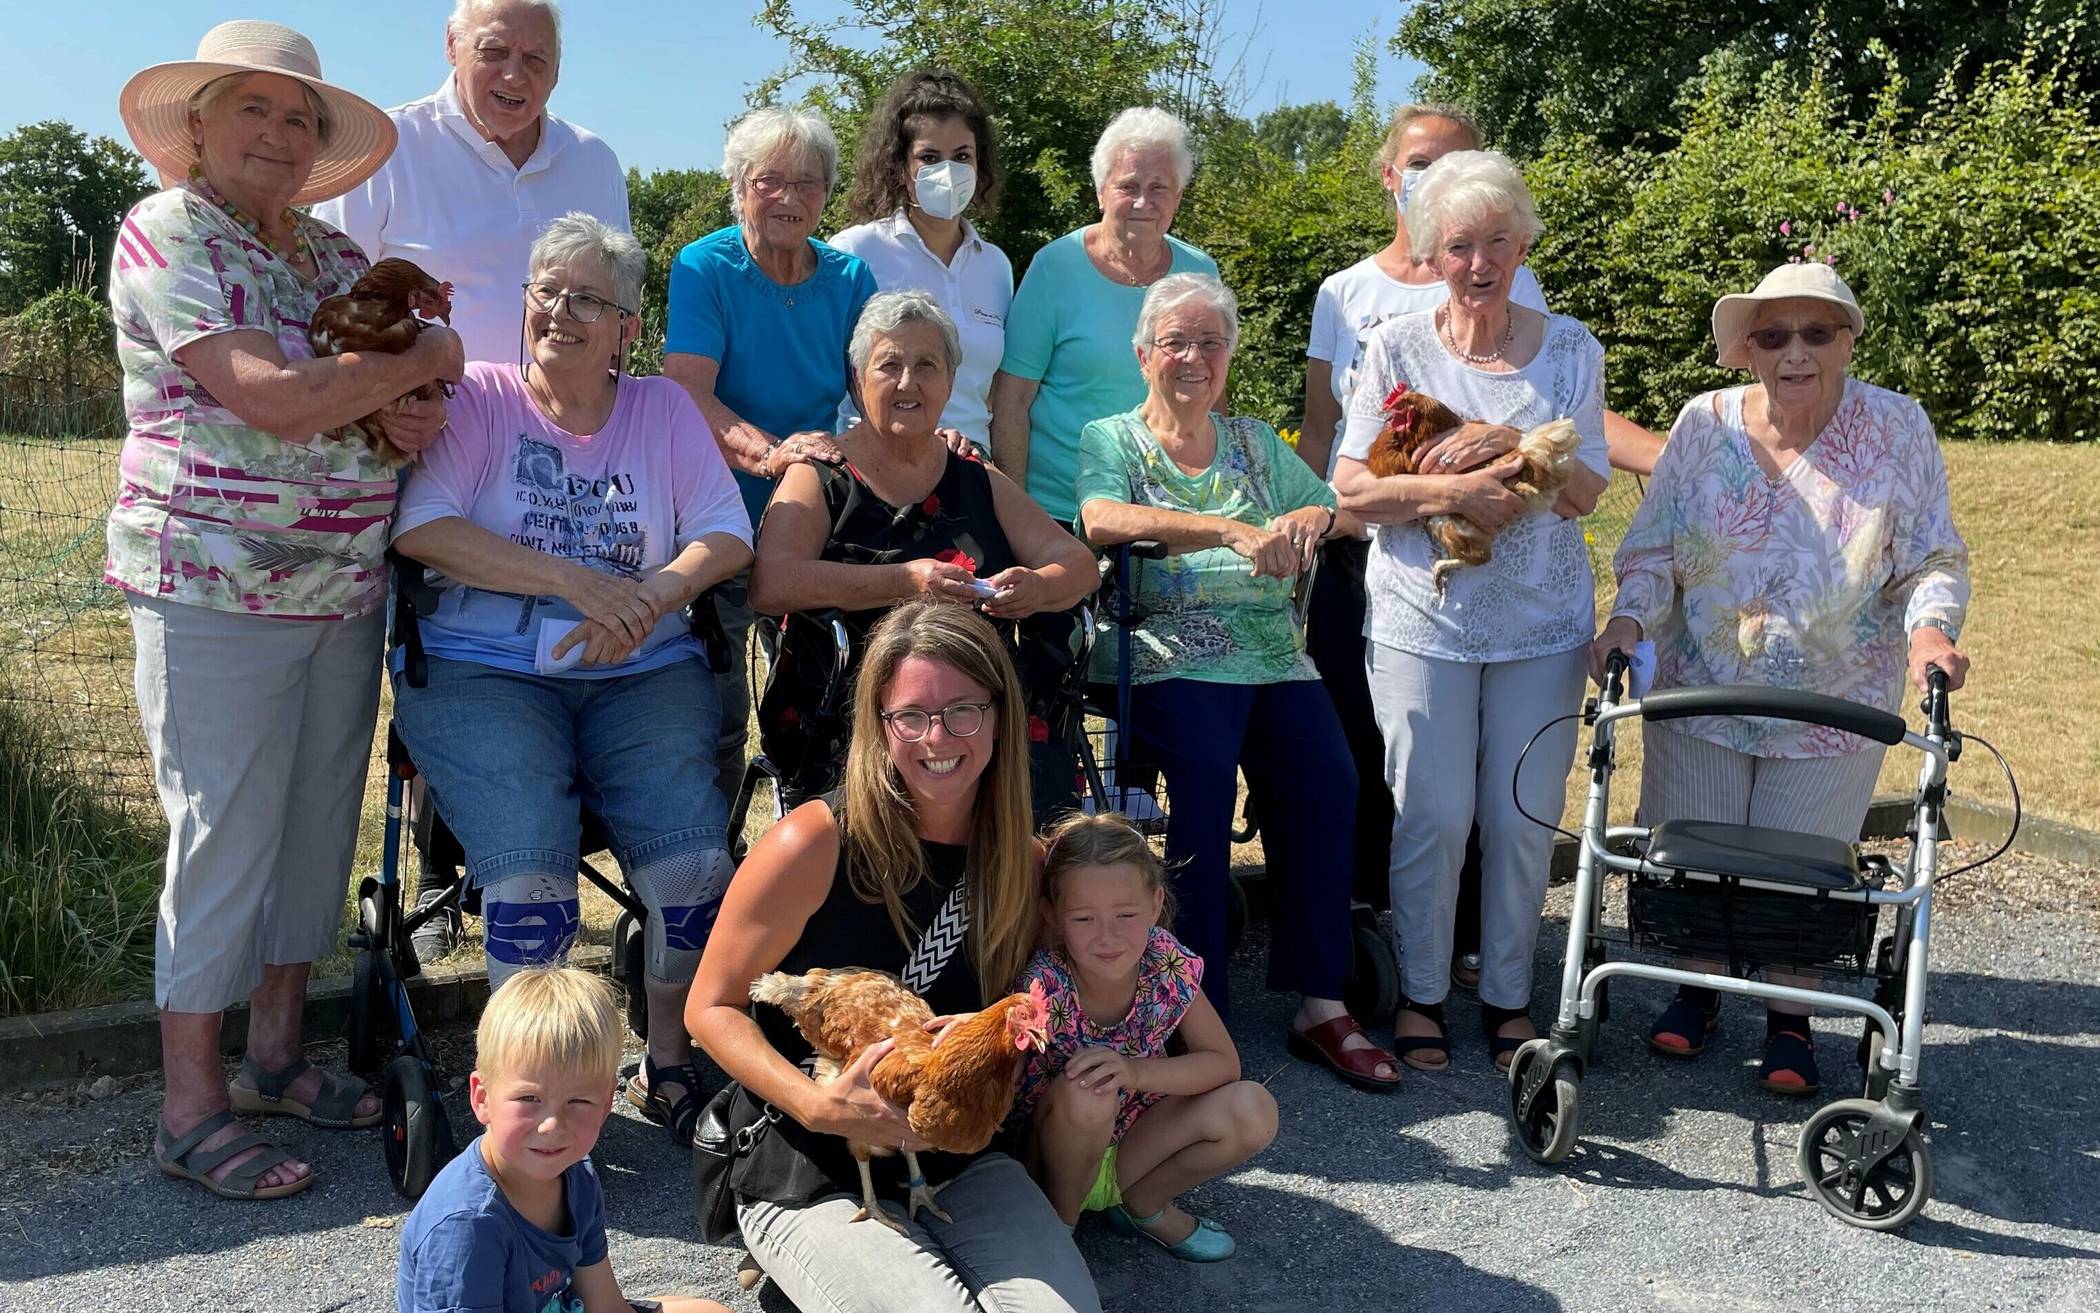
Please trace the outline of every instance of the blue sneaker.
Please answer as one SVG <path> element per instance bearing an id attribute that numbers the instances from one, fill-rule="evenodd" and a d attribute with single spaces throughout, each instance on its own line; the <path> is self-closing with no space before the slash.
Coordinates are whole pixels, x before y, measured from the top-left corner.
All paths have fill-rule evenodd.
<path id="1" fill-rule="evenodd" d="M 1181 1241 L 1170 1245 L 1144 1228 L 1162 1220 L 1164 1208 L 1147 1217 L 1135 1217 L 1119 1204 L 1104 1211 L 1110 1228 L 1120 1235 L 1145 1239 L 1160 1247 L 1172 1256 L 1183 1261 L 1199 1263 L 1217 1262 L 1230 1258 L 1236 1251 L 1236 1243 L 1224 1229 L 1210 1219 L 1197 1216 L 1195 1229 Z"/>

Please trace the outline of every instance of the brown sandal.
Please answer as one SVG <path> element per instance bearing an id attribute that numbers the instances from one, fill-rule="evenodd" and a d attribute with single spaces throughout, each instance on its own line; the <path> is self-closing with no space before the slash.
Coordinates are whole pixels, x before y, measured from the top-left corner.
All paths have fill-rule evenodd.
<path id="1" fill-rule="evenodd" d="M 1381 1048 L 1344 1048 L 1349 1036 L 1365 1034 L 1354 1017 L 1345 1014 L 1301 1031 L 1294 1027 L 1287 1027 L 1287 1049 L 1291 1055 L 1326 1067 L 1345 1083 L 1373 1092 L 1385 1092 L 1397 1089 L 1400 1085 L 1399 1064 L 1392 1054 Z M 1380 1077 L 1376 1071 L 1381 1064 L 1390 1066 L 1395 1074 L 1390 1077 Z"/>

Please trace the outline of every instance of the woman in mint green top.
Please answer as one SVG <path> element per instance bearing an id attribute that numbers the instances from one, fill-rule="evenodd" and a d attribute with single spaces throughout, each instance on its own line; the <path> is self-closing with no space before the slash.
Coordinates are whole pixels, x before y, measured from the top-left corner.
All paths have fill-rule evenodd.
<path id="1" fill-rule="evenodd" d="M 991 388 L 991 433 L 994 462 L 1059 522 L 1072 522 L 1081 429 L 1097 418 L 1131 409 L 1146 397 L 1145 381 L 1128 359 L 1128 344 L 1148 287 L 1170 274 L 1218 272 L 1209 255 L 1167 234 L 1193 171 L 1185 124 L 1163 110 L 1134 107 L 1116 116 L 1096 144 L 1091 162 L 1102 219 L 1051 242 L 1036 253 L 1017 289 L 1006 321 L 1004 356 Z"/>
<path id="2" fill-rule="evenodd" d="M 1326 537 L 1355 532 L 1354 517 L 1337 512 L 1332 492 L 1261 420 L 1217 414 L 1238 332 L 1236 299 L 1214 276 L 1176 273 L 1155 282 L 1142 303 L 1133 343 L 1148 393 L 1136 408 L 1085 425 L 1075 493 L 1081 533 L 1098 547 L 1151 539 L 1171 549 L 1164 561 L 1139 563 L 1135 597 L 1146 615 L 1133 632 L 1129 735 L 1139 758 L 1159 766 L 1168 793 L 1167 863 L 1175 873 L 1176 937 L 1210 964 L 1225 961 L 1229 843 L 1240 768 L 1262 805 L 1264 854 L 1280 895 L 1267 984 L 1305 996 L 1288 1036 L 1291 1051 L 1362 1087 L 1386 1091 L 1399 1083 L 1395 1060 L 1366 1037 L 1339 1000 L 1348 963 L 1356 774 L 1335 711 L 1308 658 L 1291 607 L 1291 592 Z M 1230 1011 L 1225 970 L 1210 970 L 1202 985 L 1222 1015 Z M 1120 644 L 1110 635 L 1097 644 L 1113 669 Z"/>

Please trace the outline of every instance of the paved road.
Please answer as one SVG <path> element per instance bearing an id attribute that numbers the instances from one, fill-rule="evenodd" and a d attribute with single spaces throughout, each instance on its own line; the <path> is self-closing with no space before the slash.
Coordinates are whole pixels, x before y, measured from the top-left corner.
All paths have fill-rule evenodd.
<path id="1" fill-rule="evenodd" d="M 1509 1143 L 1500 1078 L 1490 1073 L 1471 1012 L 1454 1006 L 1455 1067 L 1444 1075 L 1412 1075 L 1396 1097 L 1353 1093 L 1282 1053 L 1286 1003 L 1259 994 L 1259 932 L 1234 962 L 1237 1030 L 1249 1072 L 1269 1078 L 1285 1114 L 1278 1142 L 1251 1167 L 1193 1197 L 1241 1240 L 1240 1258 L 1196 1269 L 1085 1226 L 1080 1239 L 1110 1309 L 1603 1310 L 2100 1309 L 2100 904 L 2094 872 L 2027 862 L 1994 871 L 1944 903 L 1925 1068 L 1938 1188 L 1926 1215 L 1895 1236 L 1861 1232 L 1832 1221 L 1804 1194 L 1793 1161 L 1798 1127 L 1811 1108 L 1757 1091 L 1749 1079 L 1763 1031 L 1752 1008 L 1732 1001 L 1713 1053 L 1689 1066 L 1650 1059 L 1639 1038 L 1655 996 L 1624 985 L 1586 1094 L 1582 1146 L 1563 1172 L 1535 1168 Z M 327 1176 L 313 1192 L 280 1204 L 229 1205 L 157 1177 L 144 1159 L 153 1119 L 152 1083 L 141 1078 L 96 1101 L 68 1091 L 16 1100 L 0 1134 L 0 1309 L 389 1310 L 402 1205 L 387 1187 L 371 1136 L 294 1135 Z M 696 1289 L 744 1310 L 788 1307 L 769 1285 L 755 1298 L 735 1292 L 730 1253 L 691 1241 L 686 1165 L 653 1126 L 625 1117 L 610 1124 L 597 1152 L 615 1226 L 612 1256 L 630 1291 Z M 1848 1022 L 1819 1023 L 1829 1085 L 1855 1080 Z M 444 1037 L 448 1072 L 465 1070 L 462 1036 Z M 1541 945 L 1542 969 L 1559 954 L 1558 922 Z"/>

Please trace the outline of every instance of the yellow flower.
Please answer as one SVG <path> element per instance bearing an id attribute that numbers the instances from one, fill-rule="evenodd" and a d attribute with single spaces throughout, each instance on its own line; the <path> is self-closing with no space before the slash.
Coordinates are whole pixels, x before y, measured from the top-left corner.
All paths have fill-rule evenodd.
<path id="1" fill-rule="evenodd" d="M 1300 433 L 1298 429 L 1285 428 L 1278 431 L 1280 438 L 1288 445 L 1294 448 L 1299 444 Z"/>

